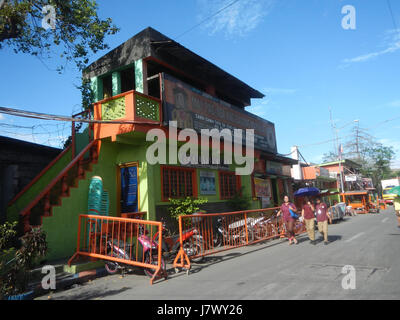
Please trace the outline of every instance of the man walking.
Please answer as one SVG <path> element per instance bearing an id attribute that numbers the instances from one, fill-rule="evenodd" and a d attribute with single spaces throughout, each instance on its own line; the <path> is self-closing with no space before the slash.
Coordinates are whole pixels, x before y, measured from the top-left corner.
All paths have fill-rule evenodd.
<path id="1" fill-rule="evenodd" d="M 309 239 L 310 239 L 310 243 L 314 245 L 316 244 L 315 239 L 315 227 L 314 223 L 315 217 L 315 210 L 313 205 L 309 200 L 308 198 L 305 198 L 306 203 L 304 205 L 302 209 L 302 216 L 304 220 Z"/>
<path id="2" fill-rule="evenodd" d="M 331 222 L 331 217 L 329 212 L 328 211 L 328 206 L 324 203 L 320 201 L 322 200 L 318 197 L 316 200 L 315 210 L 316 214 L 318 227 L 318 231 L 322 234 L 323 234 L 324 240 L 324 244 L 326 245 L 329 243 L 328 238 L 328 217 Z"/>

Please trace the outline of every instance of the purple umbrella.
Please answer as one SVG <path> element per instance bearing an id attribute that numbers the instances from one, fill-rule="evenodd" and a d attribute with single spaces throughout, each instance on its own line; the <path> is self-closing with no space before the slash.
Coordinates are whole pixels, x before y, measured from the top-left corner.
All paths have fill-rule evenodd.
<path id="1" fill-rule="evenodd" d="M 299 196 L 297 197 L 304 196 L 315 196 L 320 194 L 320 190 L 318 188 L 312 187 L 308 187 L 304 188 L 301 188 L 294 193 L 294 196 Z"/>

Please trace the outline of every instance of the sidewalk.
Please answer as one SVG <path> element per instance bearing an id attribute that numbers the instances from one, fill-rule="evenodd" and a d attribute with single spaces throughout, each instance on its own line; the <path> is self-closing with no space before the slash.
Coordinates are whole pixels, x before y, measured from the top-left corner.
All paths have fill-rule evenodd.
<path id="1" fill-rule="evenodd" d="M 107 271 L 105 270 L 103 261 L 90 261 L 82 259 L 69 267 L 67 264 L 67 260 L 55 261 L 47 263 L 31 271 L 32 275 L 32 279 L 28 289 L 34 291 L 34 297 L 42 296 L 52 292 L 63 290 L 76 284 L 80 284 L 107 275 Z M 49 265 L 52 266 L 56 269 L 56 289 L 43 289 L 41 282 L 47 273 L 42 273 L 42 268 Z"/>

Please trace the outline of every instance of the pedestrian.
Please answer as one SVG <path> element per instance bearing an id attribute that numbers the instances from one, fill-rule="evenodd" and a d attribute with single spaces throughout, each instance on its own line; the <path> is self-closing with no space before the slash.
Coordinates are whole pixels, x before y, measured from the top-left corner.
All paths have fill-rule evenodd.
<path id="1" fill-rule="evenodd" d="M 317 221 L 318 226 L 318 230 L 323 236 L 325 246 L 329 243 L 328 238 L 328 217 L 331 222 L 331 216 L 329 212 L 328 211 L 328 207 L 326 203 L 322 202 L 321 201 L 320 197 L 317 197 L 316 201 L 315 210 Z"/>
<path id="2" fill-rule="evenodd" d="M 308 235 L 311 244 L 315 245 L 316 244 L 315 239 L 315 210 L 314 206 L 308 198 L 307 196 L 305 199 L 305 203 L 303 206 L 302 210 L 302 214 Z"/>
<path id="3" fill-rule="evenodd" d="M 289 245 L 291 245 L 293 240 L 293 243 L 297 244 L 298 242 L 296 238 L 295 237 L 295 219 L 292 215 L 290 211 L 290 210 L 295 214 L 297 213 L 297 209 L 295 205 L 289 201 L 289 197 L 288 196 L 284 196 L 284 202 L 281 206 L 279 212 L 278 211 L 277 216 L 278 218 L 282 212 L 283 220 L 283 221 L 285 225 L 287 233 L 287 236 L 289 240 Z"/>

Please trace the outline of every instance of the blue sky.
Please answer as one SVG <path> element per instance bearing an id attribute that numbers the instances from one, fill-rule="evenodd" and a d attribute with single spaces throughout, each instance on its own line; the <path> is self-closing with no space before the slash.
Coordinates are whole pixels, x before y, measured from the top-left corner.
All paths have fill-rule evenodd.
<path id="1" fill-rule="evenodd" d="M 292 145 L 297 145 L 308 162 L 319 162 L 324 154 L 333 148 L 334 141 L 320 143 L 334 138 L 330 123 L 329 107 L 331 107 L 334 120 L 338 127 L 346 126 L 338 132 L 341 137 L 348 136 L 356 118 L 361 126 L 380 141 L 395 148 L 397 154 L 392 166 L 400 168 L 400 30 L 395 30 L 395 25 L 400 29 L 400 5 L 398 1 L 391 0 L 395 23 L 392 18 L 386 0 L 241 0 L 182 36 L 178 36 L 233 1 L 231 0 L 155 1 L 99 0 L 100 16 L 111 17 L 121 30 L 117 35 L 108 37 L 107 41 L 112 49 L 149 25 L 153 27 L 267 95 L 265 99 L 254 99 L 248 110 L 275 123 L 279 153 L 288 154 Z M 79 83 L 79 72 L 70 64 L 62 75 L 54 71 L 57 59 L 43 60 L 23 54 L 15 54 L 8 48 L 0 51 L 1 74 L 0 83 L 0 105 L 41 112 L 69 115 L 79 110 L 80 96 L 74 85 Z M 0 115 L 0 134 L 57 146 L 62 137 L 70 132 L 67 124 L 27 120 Z M 342 28 L 342 8 L 346 5 L 353 5 L 356 10 L 356 30 L 346 30 Z M 91 62 L 107 52 L 102 52 L 91 57 Z M 34 128 L 6 127 L 10 124 Z M 398 117 L 393 121 L 384 121 Z"/>

